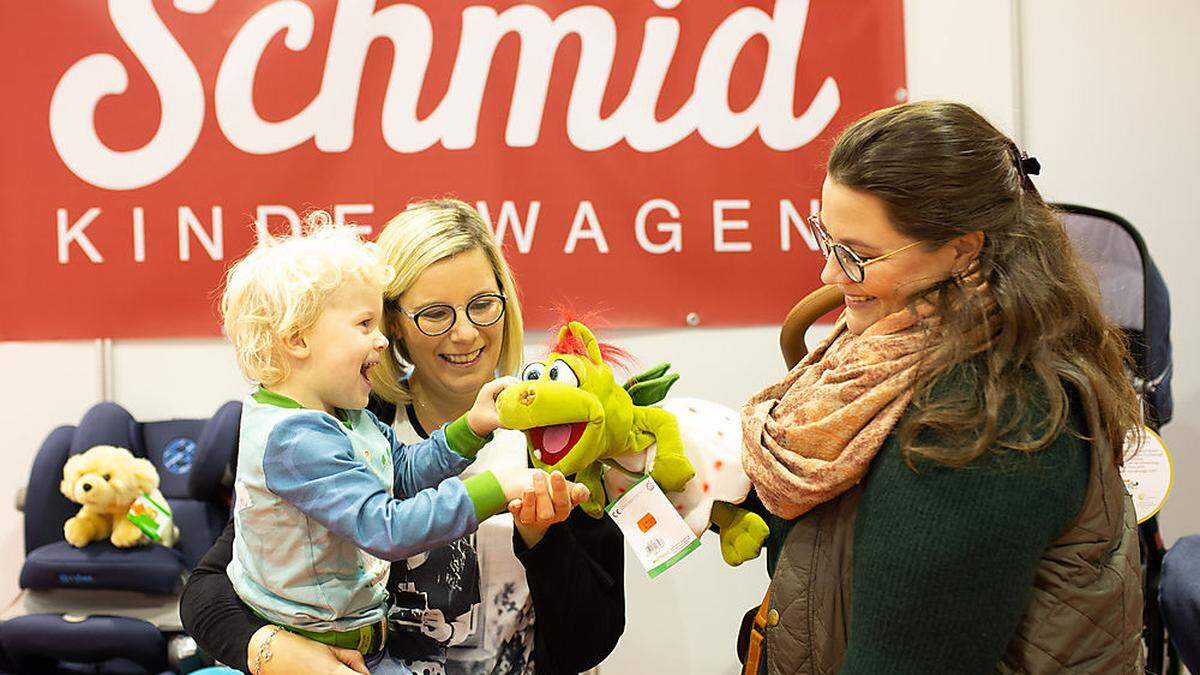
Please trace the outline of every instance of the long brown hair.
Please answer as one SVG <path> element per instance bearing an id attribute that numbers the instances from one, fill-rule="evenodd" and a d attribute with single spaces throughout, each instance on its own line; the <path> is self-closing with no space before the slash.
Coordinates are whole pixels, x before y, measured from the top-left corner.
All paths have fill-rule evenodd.
<path id="1" fill-rule="evenodd" d="M 1138 399 L 1127 374 L 1128 352 L 1123 333 L 1103 316 L 1097 290 L 1070 242 L 1058 214 L 1044 201 L 1025 172 L 1017 145 L 970 107 L 953 102 L 929 101 L 899 105 L 871 113 L 841 133 L 828 160 L 828 175 L 834 182 L 881 198 L 894 227 L 933 249 L 969 232 L 982 231 L 985 240 L 977 259 L 978 271 L 988 287 L 987 294 L 969 293 L 952 276 L 912 298 L 934 304 L 939 321 L 929 324 L 929 353 L 923 363 L 913 409 L 897 432 L 910 460 L 917 455 L 951 465 L 963 465 L 997 447 L 1030 452 L 1044 447 L 1064 430 L 1068 409 L 1067 383 L 1098 407 L 1098 429 L 1120 465 L 1126 433 L 1139 422 Z M 973 395 L 948 397 L 932 395 L 939 380 L 967 361 L 976 367 L 979 385 Z M 1044 396 L 1047 412 L 1044 419 L 1030 420 L 1030 412 Z M 986 348 L 979 350 L 980 323 L 988 324 Z M 1029 387 L 1031 373 L 1041 386 Z"/>

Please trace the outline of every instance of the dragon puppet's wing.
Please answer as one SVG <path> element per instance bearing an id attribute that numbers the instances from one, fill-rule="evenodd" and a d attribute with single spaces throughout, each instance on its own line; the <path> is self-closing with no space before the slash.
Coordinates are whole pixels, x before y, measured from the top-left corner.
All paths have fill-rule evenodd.
<path id="1" fill-rule="evenodd" d="M 662 401 L 666 396 L 669 390 L 679 378 L 679 374 L 667 372 L 671 369 L 669 363 L 663 363 L 629 379 L 624 385 L 631 398 L 634 405 L 641 406 L 648 406 Z"/>

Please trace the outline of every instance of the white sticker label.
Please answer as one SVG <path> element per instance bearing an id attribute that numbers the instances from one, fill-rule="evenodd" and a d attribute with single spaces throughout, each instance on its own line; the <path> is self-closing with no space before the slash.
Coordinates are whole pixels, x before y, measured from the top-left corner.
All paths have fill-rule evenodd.
<path id="1" fill-rule="evenodd" d="M 607 507 L 608 514 L 617 524 L 651 578 L 656 577 L 689 554 L 700 545 L 700 541 L 654 481 L 645 476 Z"/>
<path id="2" fill-rule="evenodd" d="M 1160 437 L 1148 428 L 1142 427 L 1140 434 L 1133 432 L 1127 437 L 1124 464 L 1121 469 L 1121 474 L 1127 490 L 1132 497 L 1138 522 L 1144 522 L 1156 514 L 1169 495 L 1173 481 L 1173 470 L 1168 450 Z"/>
<path id="3" fill-rule="evenodd" d="M 163 529 L 170 523 L 171 512 L 167 506 L 156 501 L 148 495 L 143 493 L 133 503 L 125 516 L 151 539 L 156 541 L 162 538 Z"/>

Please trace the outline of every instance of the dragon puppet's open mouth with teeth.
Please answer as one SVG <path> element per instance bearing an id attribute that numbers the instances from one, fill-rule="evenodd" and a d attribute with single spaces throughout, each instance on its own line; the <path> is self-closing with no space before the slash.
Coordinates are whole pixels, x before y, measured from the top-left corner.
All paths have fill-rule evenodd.
<path id="1" fill-rule="evenodd" d="M 578 442 L 586 430 L 587 422 L 571 423 L 537 427 L 526 430 L 534 448 L 534 457 L 547 466 L 553 466 L 563 459 Z"/>

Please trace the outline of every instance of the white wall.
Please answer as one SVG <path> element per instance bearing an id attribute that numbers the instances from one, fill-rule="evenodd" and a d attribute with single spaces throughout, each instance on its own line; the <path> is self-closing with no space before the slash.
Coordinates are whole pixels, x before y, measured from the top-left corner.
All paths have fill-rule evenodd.
<path id="1" fill-rule="evenodd" d="M 1173 293 L 1176 420 L 1165 428 L 1164 438 L 1176 453 L 1176 488 L 1161 517 L 1167 541 L 1200 529 L 1200 498 L 1192 487 L 1200 464 L 1200 424 L 1193 415 L 1200 401 L 1200 358 L 1197 354 L 1200 308 L 1187 297 L 1199 278 L 1193 258 L 1200 249 L 1195 223 L 1200 216 L 1200 191 L 1192 185 L 1200 162 L 1200 136 L 1193 127 L 1200 102 L 1200 4 L 1187 0 L 1160 0 L 1154 3 L 1084 0 L 909 0 L 905 5 L 908 78 L 911 98 L 950 97 L 975 105 L 1040 159 L 1044 168 L 1037 185 L 1049 199 L 1097 206 L 1123 215 L 1141 229 Z M 767 582 L 761 559 L 734 571 L 724 567 L 713 541 L 707 543 L 679 568 L 651 583 L 631 560 L 626 576 L 629 604 L 627 632 L 604 669 L 611 673 L 734 673 L 736 623 L 745 609 L 758 602 Z M 15 593 L 22 538 L 20 517 L 1 506 L 24 479 L 39 441 L 57 424 L 75 421 L 100 393 L 98 350 L 93 343 L 0 344 L 0 369 L 7 385 L 0 395 L 5 424 L 0 427 L 7 462 L 0 482 L 0 601 Z M 226 346 L 217 340 L 118 342 L 112 352 L 112 396 L 138 417 L 203 416 L 244 390 Z M 623 332 L 612 336 L 647 364 L 670 359 L 685 376 L 677 390 L 735 406 L 783 372 L 774 327 Z"/>
<path id="2" fill-rule="evenodd" d="M 1024 116 L 1027 147 L 1038 155 L 1044 169 L 1036 184 L 1051 199 L 1097 207 L 1122 215 L 1140 230 L 1171 291 L 1175 366 L 1174 377 L 1175 417 L 1162 434 L 1175 459 L 1176 486 L 1159 519 L 1168 545 L 1181 535 L 1200 532 L 1200 493 L 1196 489 L 1200 465 L 1200 331 L 1200 307 L 1189 295 L 1200 287 L 1196 255 L 1200 250 L 1200 192 L 1195 185 L 1200 165 L 1200 136 L 1196 124 L 1200 101 L 1200 4 L 1187 0 L 1147 3 L 1109 1 L 1099 2 L 1022 2 Z"/>

